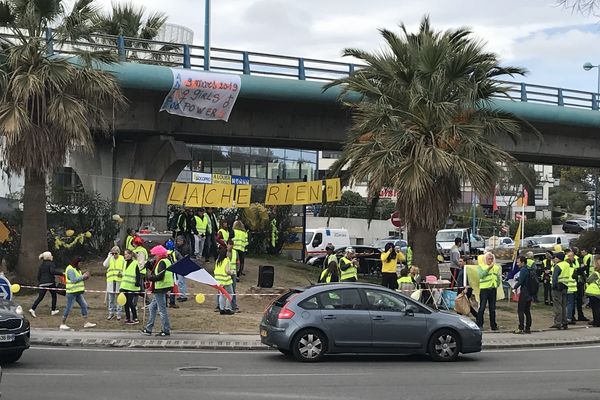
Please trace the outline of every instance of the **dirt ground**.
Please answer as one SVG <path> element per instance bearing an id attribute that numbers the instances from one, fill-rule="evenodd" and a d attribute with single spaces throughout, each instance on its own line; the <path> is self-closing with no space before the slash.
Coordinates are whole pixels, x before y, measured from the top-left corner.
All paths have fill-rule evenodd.
<path id="1" fill-rule="evenodd" d="M 292 287 L 308 285 L 317 281 L 319 271 L 314 267 L 280 258 L 246 258 L 245 272 L 237 286 L 240 311 L 233 316 L 221 315 L 215 312 L 216 301 L 213 288 L 187 280 L 187 291 L 192 294 L 187 302 L 177 302 L 179 309 L 169 308 L 170 323 L 175 331 L 190 331 L 210 333 L 256 333 L 259 322 L 266 307 L 282 292 Z M 88 290 L 105 290 L 104 270 L 100 260 L 84 264 L 82 270 L 89 270 L 93 275 L 86 283 L 86 291 L 85 297 L 90 307 L 89 320 L 98 324 L 96 329 L 129 330 L 140 330 L 142 325 L 124 325 L 124 315 L 121 321 L 106 321 L 107 312 L 104 293 L 93 293 Z M 65 303 L 64 296 L 58 296 L 58 308 L 62 311 L 57 316 L 50 316 L 50 295 L 46 297 L 36 310 L 37 318 L 32 318 L 27 311 L 37 296 L 36 292 L 23 290 L 15 296 L 15 301 L 22 305 L 33 328 L 58 328 Z M 516 303 L 504 300 L 497 303 L 497 321 L 501 330 L 515 330 L 517 325 Z M 546 329 L 552 325 L 552 307 L 542 303 L 533 303 L 532 310 L 533 330 Z M 273 289 L 261 289 L 257 287 L 259 265 L 273 265 L 275 269 L 275 280 Z M 72 328 L 79 329 L 84 325 L 78 306 L 76 304 L 67 322 Z M 196 303 L 195 296 L 198 292 L 206 295 L 206 301 L 202 304 Z M 203 265 L 212 274 L 214 263 Z M 486 312 L 484 329 L 489 329 L 488 313 Z M 139 320 L 143 320 L 143 315 L 139 309 Z"/>
<path id="2" fill-rule="evenodd" d="M 192 294 L 187 302 L 177 302 L 178 309 L 168 308 L 172 329 L 179 331 L 191 331 L 211 333 L 256 333 L 264 310 L 279 294 L 292 287 L 308 285 L 310 281 L 315 283 L 318 278 L 316 268 L 279 258 L 247 258 L 245 264 L 245 274 L 237 284 L 239 312 L 232 316 L 222 315 L 215 311 L 216 302 L 215 289 L 192 281 L 187 280 L 187 291 Z M 95 329 L 140 330 L 142 325 L 124 325 L 124 317 L 119 321 L 115 320 L 107 321 L 107 310 L 104 293 L 93 293 L 89 290 L 106 290 L 103 264 L 99 261 L 82 264 L 82 271 L 89 270 L 93 276 L 86 282 L 85 298 L 89 306 L 88 320 L 98 324 Z M 50 297 L 48 293 L 36 310 L 37 318 L 32 318 L 27 311 L 37 296 L 37 292 L 22 290 L 15 297 L 15 301 L 21 304 L 33 328 L 59 328 L 65 303 L 64 296 L 58 296 L 58 307 L 62 312 L 55 316 L 50 315 Z M 275 271 L 274 289 L 263 289 L 257 288 L 259 265 L 274 265 Z M 79 307 L 76 303 L 66 323 L 72 328 L 80 329 L 84 324 Z M 206 301 L 200 305 L 194 300 L 197 293 L 206 294 Z M 212 262 L 203 266 L 212 273 L 214 266 Z M 139 320 L 143 319 L 140 308 L 138 308 Z M 248 297 L 243 294 L 253 294 Z"/>

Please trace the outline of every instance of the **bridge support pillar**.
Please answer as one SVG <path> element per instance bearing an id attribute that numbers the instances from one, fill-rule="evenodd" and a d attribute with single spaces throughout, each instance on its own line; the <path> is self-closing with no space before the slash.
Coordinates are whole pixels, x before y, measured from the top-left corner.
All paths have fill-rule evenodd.
<path id="1" fill-rule="evenodd" d="M 130 227 L 137 228 L 148 222 L 152 223 L 157 230 L 162 231 L 166 229 L 168 211 L 166 201 L 170 188 L 171 182 L 175 181 L 178 175 L 191 160 L 191 155 L 185 143 L 175 140 L 171 137 L 154 136 L 142 140 L 128 141 L 117 140 L 115 147 L 109 142 L 97 143 L 94 155 L 86 155 L 79 153 L 73 153 L 70 158 L 70 165 L 78 174 L 86 192 L 96 191 L 104 198 L 110 199 L 116 203 L 115 212 L 125 219 L 124 228 Z M 154 199 L 152 205 L 142 205 L 123 203 L 117 203 L 122 178 L 152 180 L 157 182 Z"/>

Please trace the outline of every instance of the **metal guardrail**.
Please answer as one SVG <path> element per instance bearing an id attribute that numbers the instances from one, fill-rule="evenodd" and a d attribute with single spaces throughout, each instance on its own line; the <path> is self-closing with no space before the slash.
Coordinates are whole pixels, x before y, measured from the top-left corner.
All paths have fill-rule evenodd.
<path id="1" fill-rule="evenodd" d="M 211 48 L 210 70 L 216 72 L 238 73 L 248 75 L 270 76 L 279 78 L 318 81 L 325 82 L 345 77 L 364 66 L 357 64 L 288 56 L 266 53 L 217 48 Z M 44 35 L 48 43 L 48 53 L 52 55 L 56 54 L 71 55 L 75 53 L 75 49 L 82 49 L 90 51 L 114 51 L 122 62 L 134 62 L 185 68 L 204 69 L 204 47 L 200 46 L 107 35 L 94 35 L 90 42 L 67 42 L 61 45 L 53 41 L 51 32 Z M 500 81 L 509 88 L 508 93 L 511 99 L 518 101 L 584 109 L 599 110 L 600 100 L 598 93 L 518 82 Z M 15 36 L 0 32 L 1 41 L 16 40 Z"/>

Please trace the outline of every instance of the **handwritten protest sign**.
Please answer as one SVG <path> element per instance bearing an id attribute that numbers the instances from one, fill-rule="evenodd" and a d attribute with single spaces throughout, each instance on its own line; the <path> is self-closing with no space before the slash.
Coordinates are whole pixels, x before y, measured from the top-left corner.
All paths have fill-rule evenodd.
<path id="1" fill-rule="evenodd" d="M 171 68 L 173 75 L 173 86 L 164 101 L 160 111 L 166 111 L 171 114 L 205 120 L 221 120 L 228 121 L 229 117 L 241 88 L 241 79 L 239 75 L 222 74 L 188 69 Z"/>
<path id="2" fill-rule="evenodd" d="M 153 202 L 154 194 L 156 182 L 154 181 L 127 179 L 123 179 L 119 195 L 118 201 L 124 203 L 130 203 L 148 205 Z"/>

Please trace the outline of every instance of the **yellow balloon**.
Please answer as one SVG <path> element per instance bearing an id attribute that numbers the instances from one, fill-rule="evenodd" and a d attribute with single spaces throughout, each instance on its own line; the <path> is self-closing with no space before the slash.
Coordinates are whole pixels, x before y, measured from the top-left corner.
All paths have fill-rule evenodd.
<path id="1" fill-rule="evenodd" d="M 11 292 L 15 294 L 19 292 L 21 288 L 21 286 L 20 285 L 15 283 L 11 285 Z"/>
<path id="2" fill-rule="evenodd" d="M 88 238 L 88 239 L 92 237 L 92 233 L 88 231 L 85 233 L 85 237 Z"/>
<path id="3" fill-rule="evenodd" d="M 112 217 L 112 218 L 114 221 L 118 221 L 121 218 L 119 214 L 114 214 Z"/>
<path id="4" fill-rule="evenodd" d="M 117 304 L 121 306 L 125 305 L 126 303 L 126 297 L 124 293 L 119 293 L 117 297 Z"/>
<path id="5" fill-rule="evenodd" d="M 72 237 L 74 234 L 75 233 L 74 230 L 70 229 L 68 231 L 67 229 L 65 233 L 67 237 Z"/>
<path id="6" fill-rule="evenodd" d="M 438 262 L 442 263 L 443 261 L 444 263 L 444 257 L 442 255 L 438 255 L 437 258 Z"/>
<path id="7" fill-rule="evenodd" d="M 201 304 L 205 302 L 205 295 L 203 294 L 197 294 L 195 297 L 196 302 L 199 304 Z"/>

